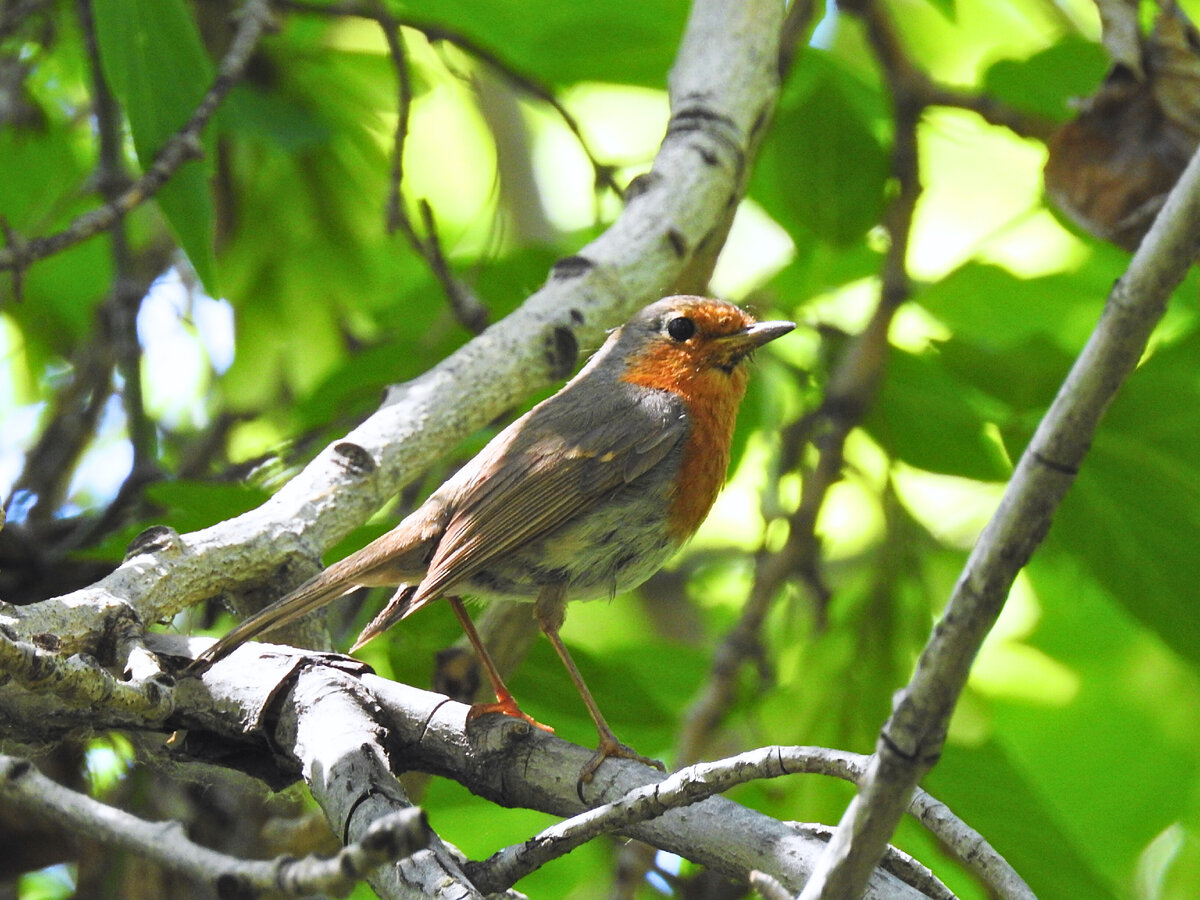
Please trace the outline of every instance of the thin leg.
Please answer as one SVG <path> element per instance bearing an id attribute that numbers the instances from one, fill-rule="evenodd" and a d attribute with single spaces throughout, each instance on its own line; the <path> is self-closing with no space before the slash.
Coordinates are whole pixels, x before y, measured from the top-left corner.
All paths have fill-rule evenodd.
<path id="1" fill-rule="evenodd" d="M 579 787 L 591 781 L 600 764 L 608 757 L 616 757 L 633 759 L 665 771 L 662 762 L 642 756 L 619 741 L 605 719 L 584 681 L 578 668 L 558 633 L 565 618 L 565 588 L 557 585 L 544 587 L 536 603 L 536 613 L 540 627 L 556 651 L 581 697 L 594 723 L 599 735 L 599 745 L 596 753 L 580 772 Z"/>
<path id="2" fill-rule="evenodd" d="M 468 721 L 482 715 L 493 713 L 500 713 L 520 719 L 553 734 L 553 729 L 538 722 L 519 709 L 518 705 L 504 683 L 492 659 L 466 611 L 460 598 L 451 596 L 446 598 L 475 651 L 496 695 L 496 704 L 473 704 L 468 715 Z"/>

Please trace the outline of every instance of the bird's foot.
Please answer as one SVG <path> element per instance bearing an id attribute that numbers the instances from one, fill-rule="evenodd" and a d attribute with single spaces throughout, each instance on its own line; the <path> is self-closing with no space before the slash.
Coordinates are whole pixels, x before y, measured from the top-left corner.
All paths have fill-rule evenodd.
<path id="1" fill-rule="evenodd" d="M 599 745 L 596 752 L 580 771 L 577 784 L 577 792 L 582 802 L 583 786 L 591 782 L 597 770 L 604 760 L 611 757 L 630 759 L 652 767 L 664 772 L 667 770 L 661 761 L 644 756 L 619 741 L 611 734 L 601 734 Z"/>
<path id="2" fill-rule="evenodd" d="M 502 714 L 525 721 L 531 725 L 549 733 L 554 733 L 554 729 L 537 721 L 520 709 L 510 694 L 492 703 L 476 703 L 471 706 L 467 716 L 468 723 L 481 716 L 491 714 Z"/>

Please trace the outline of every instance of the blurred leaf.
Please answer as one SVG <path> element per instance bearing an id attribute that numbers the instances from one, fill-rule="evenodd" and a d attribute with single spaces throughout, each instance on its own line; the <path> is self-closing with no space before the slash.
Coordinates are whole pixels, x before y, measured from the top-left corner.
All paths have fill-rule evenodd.
<path id="1" fill-rule="evenodd" d="M 998 743 L 992 742 L 975 747 L 948 745 L 938 763 L 921 784 L 981 834 L 1014 866 L 1038 897 L 1086 897 L 1095 900 L 1117 900 L 1118 895 L 1090 864 L 1088 851 L 1062 825 L 1055 810 Z M 1046 853 L 1046 847 L 1053 847 L 1053 853 Z"/>
<path id="2" fill-rule="evenodd" d="M 927 0 L 927 2 L 947 19 L 952 22 L 956 19 L 957 11 L 957 7 L 956 0 Z"/>
<path id="3" fill-rule="evenodd" d="M 162 506 L 165 511 L 161 521 L 182 533 L 199 530 L 257 507 L 270 497 L 267 491 L 242 483 L 218 483 L 177 480 L 156 483 L 146 489 L 147 498 Z"/>
<path id="4" fill-rule="evenodd" d="M 223 128 L 246 138 L 268 141 L 287 152 L 296 152 L 311 146 L 326 143 L 334 137 L 335 131 L 322 117 L 299 98 L 291 97 L 276 91 L 267 91 L 248 84 L 241 84 L 231 91 L 219 115 L 219 122 Z"/>
<path id="5" fill-rule="evenodd" d="M 1009 466 L 996 442 L 987 434 L 986 425 L 996 417 L 987 414 L 990 403 L 985 397 L 972 391 L 945 367 L 936 353 L 908 354 L 893 347 L 880 393 L 863 423 L 865 427 L 889 454 L 920 469 L 986 481 L 1004 480 L 1009 474 Z"/>
<path id="6" fill-rule="evenodd" d="M 72 217 L 93 205 L 79 193 L 79 186 L 89 174 L 91 163 L 78 152 L 70 124 L 53 121 L 44 128 L 0 128 L 0 172 L 20 173 L 20 177 L 0 178 L 0 212 L 15 231 L 26 235 L 52 232 L 67 225 Z M 41 351 L 67 356 L 76 342 L 85 337 L 94 324 L 94 309 L 107 293 L 111 274 L 111 257 L 103 243 L 94 241 L 75 246 L 39 262 L 25 273 L 22 291 L 25 302 L 5 305 L 5 311 L 13 316 L 36 355 Z M 9 296 L 12 285 L 6 278 L 0 285 L 0 296 Z"/>
<path id="7" fill-rule="evenodd" d="M 402 18 L 417 11 L 488 48 L 516 70 L 533 76 L 536 80 L 559 86 L 582 81 L 603 81 L 663 88 L 684 26 L 688 5 L 667 0 L 630 3 L 619 0 L 594 0 L 588 3 L 562 3 L 555 0 L 494 0 L 486 5 L 468 0 L 442 0 L 404 4 L 390 0 L 396 14 Z"/>
<path id="8" fill-rule="evenodd" d="M 1073 361 L 1072 356 L 1055 344 L 1048 335 L 1036 334 L 1028 339 L 1000 349 L 991 344 L 955 338 L 939 344 L 939 355 L 947 370 L 963 382 L 1003 402 L 1014 414 L 1017 426 L 1027 429 L 1029 422 L 1041 416 L 1057 392 Z M 1030 433 L 1025 429 L 1008 444 L 1010 457 L 1016 459 Z"/>
<path id="9" fill-rule="evenodd" d="M 1035 630 L 1023 641 L 1058 664 L 1076 686 L 1070 694 L 1052 696 L 1031 678 L 1025 691 L 1007 697 L 1002 690 L 992 703 L 995 730 L 1009 757 L 1041 795 L 1052 801 L 1061 823 L 1093 870 L 1115 884 L 1124 883 L 1148 842 L 1175 821 L 1194 815 L 1194 799 L 1178 787 L 1195 783 L 1200 771 L 1200 747 L 1194 738 L 1200 728 L 1200 681 L 1189 661 L 1176 656 L 1103 588 L 1084 564 L 1048 546 L 1027 569 L 1040 608 Z M 1098 783 L 1107 784 L 1108 790 L 1095 790 Z"/>
<path id="10" fill-rule="evenodd" d="M 1193 575 L 1194 550 L 1189 536 L 1200 533 L 1200 405 L 1200 339 L 1194 335 L 1177 345 L 1160 348 L 1125 385 L 1102 424 L 1078 477 L 1056 517 L 1050 540 L 1079 558 L 1094 576 L 1135 616 L 1192 664 L 1200 667 L 1200 584 Z"/>
<path id="11" fill-rule="evenodd" d="M 158 511 L 144 520 L 131 523 L 107 535 L 101 542 L 76 552 L 74 556 L 80 559 L 107 560 L 117 563 L 124 557 L 127 548 L 137 535 L 150 525 L 166 525 L 181 534 L 202 529 L 255 508 L 268 499 L 270 495 L 267 491 L 244 483 L 223 483 L 178 480 L 154 483 L 145 489 L 146 498 L 158 506 Z"/>
<path id="12" fill-rule="evenodd" d="M 212 67 L 204 51 L 196 25 L 182 0 L 97 0 L 94 4 L 97 38 L 106 79 L 124 106 L 141 166 L 147 170 L 166 141 L 188 121 L 212 79 Z M 214 143 L 210 134 L 206 139 L 206 159 L 186 162 L 157 194 L 158 203 L 210 295 L 219 296 L 214 246 L 214 211 L 208 184 Z"/>
<path id="13" fill-rule="evenodd" d="M 790 231 L 801 228 L 840 248 L 860 243 L 865 232 L 879 221 L 885 202 L 885 189 L 890 173 L 889 155 L 878 136 L 876 112 L 880 110 L 878 93 L 868 89 L 835 59 L 811 47 L 797 60 L 796 71 L 781 98 L 772 132 L 765 145 L 751 185 L 751 196 Z"/>
<path id="14" fill-rule="evenodd" d="M 1112 270 L 1101 272 L 1086 266 L 1082 271 L 1025 279 L 1000 266 L 973 262 L 962 266 L 946 277 L 922 290 L 915 299 L 958 334 L 1003 349 L 1037 335 L 1051 336 L 1068 350 L 1080 347 L 1094 326 L 1112 284 Z"/>
<path id="15" fill-rule="evenodd" d="M 5 312 L 10 314 L 20 323 L 26 339 L 38 349 L 64 356 L 69 355 L 76 342 L 85 339 L 95 325 L 95 307 L 106 297 L 106 287 L 112 276 L 111 254 L 102 242 L 93 241 L 83 243 L 39 262 L 27 275 L 23 290 L 25 302 L 5 307 Z"/>
<path id="16" fill-rule="evenodd" d="M 1102 81 L 1111 62 L 1100 45 L 1076 35 L 1070 35 L 1023 60 L 1003 59 L 991 64 L 984 76 L 983 89 L 997 99 L 1025 111 L 1038 114 L 1057 121 L 1065 121 L 1074 114 L 1069 102 L 1090 95 Z"/>
<path id="17" fill-rule="evenodd" d="M 0 128 L 0 170 L 11 173 L 20 172 L 22 177 L 0 178 L 0 207 L 12 228 L 29 232 L 44 229 L 48 221 L 53 223 L 69 192 L 76 188 L 87 168 L 77 157 L 68 129 L 59 122 L 45 128 Z"/>

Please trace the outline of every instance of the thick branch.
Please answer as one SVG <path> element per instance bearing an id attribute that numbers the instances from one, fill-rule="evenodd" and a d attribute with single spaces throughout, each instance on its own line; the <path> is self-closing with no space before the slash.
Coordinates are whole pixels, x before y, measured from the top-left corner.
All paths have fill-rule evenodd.
<path id="1" fill-rule="evenodd" d="M 503 718 L 468 724 L 465 707 L 441 696 L 374 678 L 355 660 L 264 645 L 245 646 L 201 679 L 160 680 L 158 704 L 135 703 L 141 689 L 114 690 L 107 671 L 43 655 L 48 676 L 12 659 L 0 661 L 25 686 L 43 689 L 6 708 L 21 735 L 38 731 L 27 717 L 51 715 L 65 728 L 129 727 L 144 731 L 182 729 L 188 734 L 175 753 L 234 764 L 280 788 L 302 773 L 333 827 L 346 841 L 367 840 L 379 821 L 411 806 L 392 774 L 411 769 L 449 774 L 477 792 L 508 805 L 525 805 L 575 817 L 464 871 L 436 838 L 412 862 L 371 875 L 383 896 L 403 895 L 416 884 L 456 883 L 463 890 L 493 893 L 598 834 L 617 831 L 643 838 L 743 877 L 752 869 L 770 871 L 794 886 L 802 883 L 807 863 L 824 844 L 824 833 L 814 842 L 793 834 L 786 852 L 756 852 L 758 841 L 780 840 L 776 822 L 730 805 L 722 809 L 736 820 L 714 834 L 704 816 L 654 830 L 649 821 L 753 779 L 815 773 L 857 781 L 866 769 L 867 757 L 822 748 L 768 747 L 688 768 L 665 778 L 632 763 L 617 771 L 607 765 L 595 790 L 610 802 L 581 813 L 572 776 L 590 752 Z M 979 835 L 930 796 L 919 791 L 909 808 L 952 853 L 1004 898 L 1024 900 L 1030 896 L 1019 878 Z M 890 853 L 881 866 L 933 898 L 950 896 L 929 873 Z M 146 661 L 191 655 L 190 639 L 154 634 Z M 160 673 L 157 664 L 131 673 L 143 683 Z M 74 719 L 54 702 L 60 699 L 80 707 Z M 136 842 L 143 832 L 134 827 L 124 838 Z"/>
<path id="2" fill-rule="evenodd" d="M 237 765 L 281 786 L 302 773 L 336 833 L 354 839 L 376 816 L 409 803 L 391 773 L 422 771 L 454 778 L 476 794 L 507 806 L 520 806 L 564 816 L 584 811 L 576 792 L 576 775 L 593 750 L 576 746 L 506 716 L 487 716 L 467 722 L 468 706 L 372 675 L 353 660 L 257 644 L 245 645 L 197 679 L 185 677 L 176 688 L 178 716 L 170 724 L 188 733 L 177 754 Z M 753 869 L 764 871 L 798 891 L 825 842 L 718 796 L 682 808 L 670 809 L 650 820 L 621 819 L 621 832 L 738 878 Z M 410 863 L 375 872 L 372 885 L 387 897 L 401 892 L 402 885 L 451 883 L 458 891 L 480 889 L 436 843 L 427 854 L 416 854 Z M 606 760 L 588 790 L 590 802 L 612 801 L 661 780 L 662 774 L 631 760 Z M 881 868 L 872 878 L 872 898 L 928 897 Z M 151 646 L 161 652 L 182 652 L 180 638 L 154 634 Z M 777 759 L 780 751 L 771 749 L 758 752 Z M 778 761 L 763 764 L 780 770 Z M 692 784 L 691 797 L 701 796 Z"/>
<path id="3" fill-rule="evenodd" d="M 883 728 L 863 787 L 844 815 L 819 872 L 806 887 L 802 899 L 858 897 L 919 780 L 940 756 L 950 716 L 981 643 L 999 615 L 1013 580 L 1048 531 L 1053 514 L 1077 474 L 1103 414 L 1127 377 L 1134 371 L 1175 287 L 1181 282 L 1200 247 L 1200 153 L 1192 159 L 1124 274 L 1111 293 L 1099 322 L 1022 457 L 997 510 L 980 537 L 908 685 L 899 695 L 894 712 Z"/>
<path id="4" fill-rule="evenodd" d="M 172 695 L 166 684 L 154 676 L 133 681 L 122 681 L 90 659 L 77 655 L 65 656 L 43 650 L 30 643 L 13 640 L 0 629 L 0 669 L 6 682 L 10 680 L 30 691 L 50 692 L 69 705 L 92 711 L 101 707 L 113 722 L 135 723 L 138 727 L 153 727 L 163 722 L 172 711 Z"/>

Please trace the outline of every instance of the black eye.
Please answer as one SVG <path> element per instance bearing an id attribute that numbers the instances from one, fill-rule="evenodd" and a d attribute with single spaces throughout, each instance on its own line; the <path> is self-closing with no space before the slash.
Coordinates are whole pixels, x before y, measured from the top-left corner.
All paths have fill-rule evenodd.
<path id="1" fill-rule="evenodd" d="M 696 326 L 692 319 L 685 316 L 680 316 L 672 319 L 666 324 L 666 330 L 669 336 L 674 340 L 680 342 L 686 341 L 696 333 Z"/>

